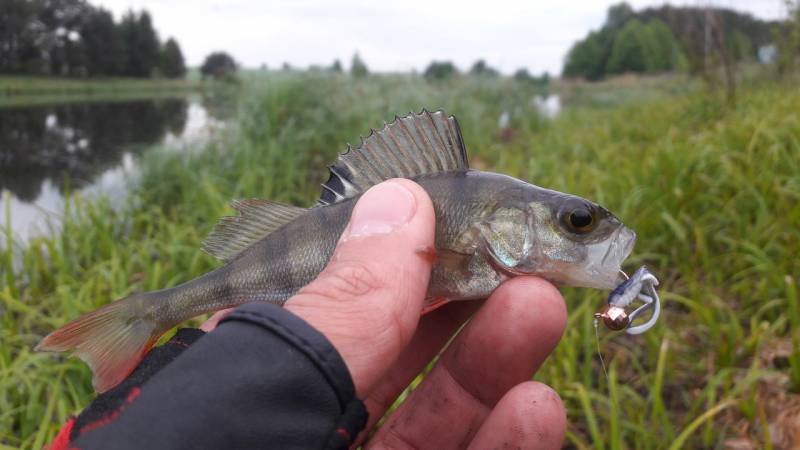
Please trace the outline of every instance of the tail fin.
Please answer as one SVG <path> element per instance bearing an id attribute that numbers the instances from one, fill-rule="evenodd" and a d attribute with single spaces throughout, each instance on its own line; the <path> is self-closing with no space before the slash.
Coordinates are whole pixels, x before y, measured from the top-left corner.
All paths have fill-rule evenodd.
<path id="1" fill-rule="evenodd" d="M 126 376 L 130 374 L 164 331 L 156 323 L 141 316 L 140 296 L 146 294 L 137 294 L 114 302 L 82 316 L 46 336 L 36 347 L 36 351 L 71 351 L 88 364 L 93 373 L 93 386 L 98 393 L 104 392 L 120 383 Z"/>

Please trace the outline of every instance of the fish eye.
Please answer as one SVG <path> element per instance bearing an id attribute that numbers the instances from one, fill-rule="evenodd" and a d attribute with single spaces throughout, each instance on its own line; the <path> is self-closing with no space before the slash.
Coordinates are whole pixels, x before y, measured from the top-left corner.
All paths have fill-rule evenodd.
<path id="1" fill-rule="evenodd" d="M 595 211 L 584 205 L 580 205 L 567 209 L 562 217 L 562 222 L 567 229 L 569 231 L 576 234 L 586 234 L 592 231 L 596 228 Z"/>

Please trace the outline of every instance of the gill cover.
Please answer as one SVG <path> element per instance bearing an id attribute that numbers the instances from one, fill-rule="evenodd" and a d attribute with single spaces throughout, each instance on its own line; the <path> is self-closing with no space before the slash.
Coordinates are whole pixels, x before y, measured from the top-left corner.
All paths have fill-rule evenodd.
<path id="1" fill-rule="evenodd" d="M 479 224 L 481 235 L 486 245 L 485 247 L 492 259 L 503 271 L 514 275 L 534 273 L 539 262 L 535 252 L 537 248 L 536 241 L 536 229 L 533 215 L 531 211 L 513 207 L 511 208 L 498 208 L 489 216 L 487 220 Z"/>

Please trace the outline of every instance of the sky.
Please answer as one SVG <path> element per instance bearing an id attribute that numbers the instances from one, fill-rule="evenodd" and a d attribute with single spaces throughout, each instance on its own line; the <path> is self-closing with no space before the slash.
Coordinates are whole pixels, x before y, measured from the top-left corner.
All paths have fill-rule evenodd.
<path id="1" fill-rule="evenodd" d="M 189 65 L 199 65 L 208 53 L 218 50 L 228 51 L 243 66 L 279 68 L 285 61 L 299 69 L 314 65 L 329 65 L 337 58 L 348 68 L 353 54 L 357 51 L 371 70 L 385 72 L 423 70 L 431 60 L 451 60 L 462 70 L 468 69 L 477 59 L 484 58 L 489 65 L 509 74 L 524 66 L 534 75 L 547 71 L 552 74 L 560 73 L 564 57 L 574 42 L 602 25 L 608 6 L 619 1 L 591 0 L 405 0 L 400 2 L 313 0 L 90 0 L 92 4 L 103 6 L 119 17 L 129 9 L 148 9 L 161 38 L 176 37 Z M 670 4 L 696 6 L 714 5 L 745 11 L 764 19 L 774 19 L 786 16 L 782 0 L 732 0 L 694 1 L 678 0 Z M 663 0 L 628 0 L 635 9 L 665 4 Z"/>

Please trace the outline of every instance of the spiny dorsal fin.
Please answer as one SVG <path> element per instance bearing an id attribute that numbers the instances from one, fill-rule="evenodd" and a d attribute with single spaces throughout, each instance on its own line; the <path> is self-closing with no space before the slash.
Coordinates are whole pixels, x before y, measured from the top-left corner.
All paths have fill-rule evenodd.
<path id="1" fill-rule="evenodd" d="M 411 178 L 422 175 L 468 168 L 466 151 L 457 120 L 452 116 L 447 116 L 443 111 L 429 112 L 424 110 L 418 114 L 410 114 L 401 118 L 397 118 L 379 131 L 372 130 L 371 134 L 355 149 L 348 147 L 347 151 L 339 156 L 335 164 L 330 167 L 330 177 L 324 185 L 319 204 L 324 205 L 334 203 L 366 191 L 369 187 L 391 178 Z"/>
<path id="2" fill-rule="evenodd" d="M 223 217 L 217 224 L 214 229 L 203 242 L 203 250 L 213 256 L 225 261 L 231 260 L 242 251 L 271 233 L 285 224 L 292 221 L 307 210 L 303 208 L 260 199 L 233 200 L 230 206 L 239 212 L 240 216 Z"/>

